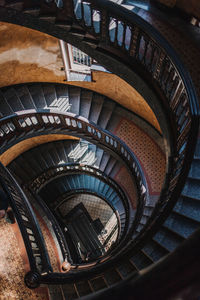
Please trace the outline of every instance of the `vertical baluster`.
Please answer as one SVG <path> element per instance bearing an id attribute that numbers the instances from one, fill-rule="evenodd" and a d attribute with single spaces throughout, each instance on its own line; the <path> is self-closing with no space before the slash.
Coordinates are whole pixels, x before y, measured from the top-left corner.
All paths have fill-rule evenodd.
<path id="1" fill-rule="evenodd" d="M 149 64 L 149 70 L 152 74 L 153 73 L 155 65 L 154 66 L 153 62 L 156 56 L 156 52 L 157 53 L 155 44 L 151 43 L 152 50 L 151 53 L 151 58 Z"/>
<path id="2" fill-rule="evenodd" d="M 84 7 L 83 0 L 80 0 L 81 6 L 81 18 L 82 24 L 86 25 L 85 24 L 85 20 L 83 19 L 85 19 L 84 12 Z"/>
<path id="3" fill-rule="evenodd" d="M 150 41 L 148 37 L 147 53 L 145 59 L 145 64 L 149 72 L 151 72 L 151 68 L 153 57 L 153 49 L 151 39 Z"/>
<path id="4" fill-rule="evenodd" d="M 94 12 L 91 2 L 90 4 L 90 22 L 91 26 L 90 24 L 91 28 L 94 28 L 93 17 Z"/>
<path id="5" fill-rule="evenodd" d="M 160 74 L 159 81 L 160 85 L 163 90 L 165 89 L 165 84 L 168 73 L 169 66 L 169 62 L 167 57 L 165 57 L 165 58 L 162 65 Z"/>
<path id="6" fill-rule="evenodd" d="M 123 29 L 124 27 L 123 33 L 122 44 L 122 48 L 125 49 L 127 49 L 125 47 L 126 33 L 127 26 L 124 22 L 123 24 Z"/>
<path id="7" fill-rule="evenodd" d="M 166 84 L 166 94 L 169 101 L 170 99 L 171 91 L 172 85 L 173 87 L 173 83 L 175 76 L 175 71 L 173 65 L 171 65 L 169 74 Z"/>
<path id="8" fill-rule="evenodd" d="M 142 62 L 147 68 L 147 63 L 148 59 L 147 55 L 148 51 L 148 47 L 150 42 L 148 38 L 146 37 L 148 36 L 144 36 L 145 48 L 143 57 Z"/>
<path id="9" fill-rule="evenodd" d="M 117 46 L 122 46 L 123 44 L 124 30 L 125 32 L 124 27 L 125 26 L 124 23 L 121 21 L 117 21 Z"/>
<path id="10" fill-rule="evenodd" d="M 66 0 L 64 4 L 65 8 L 65 15 L 67 19 L 71 20 L 75 19 L 79 19 L 77 13 L 76 15 L 76 11 L 78 4 L 78 0 L 68 0 L 67 2 Z"/>
<path id="11" fill-rule="evenodd" d="M 157 61 L 155 63 L 155 67 L 153 75 L 154 79 L 158 81 L 162 67 L 163 62 L 165 58 L 165 53 L 159 49 L 159 52 Z"/>
<path id="12" fill-rule="evenodd" d="M 140 36 L 139 28 L 135 27 L 132 27 L 131 30 L 131 39 L 129 52 L 130 56 L 134 57 L 138 56 L 138 50 L 140 42 L 141 34 Z"/>
<path id="13" fill-rule="evenodd" d="M 127 24 L 125 31 L 125 40 L 124 45 L 125 49 L 129 51 L 130 50 L 131 38 L 131 27 L 128 25 Z"/>
<path id="14" fill-rule="evenodd" d="M 106 9 L 104 9 L 100 11 L 100 32 L 101 40 L 104 42 L 108 40 L 109 34 L 109 17 L 108 13 Z"/>
<path id="15" fill-rule="evenodd" d="M 179 99 L 181 95 L 184 88 L 183 84 L 180 80 L 179 82 L 175 92 L 170 104 L 170 108 L 171 107 L 174 112 L 177 105 L 178 105 Z"/>
<path id="16" fill-rule="evenodd" d="M 115 31 L 115 35 L 114 42 L 115 46 L 118 46 L 118 28 L 119 30 L 118 26 L 118 22 L 115 18 L 115 24 L 116 26 Z"/>
<path id="17" fill-rule="evenodd" d="M 169 95 L 169 99 L 171 103 L 174 97 L 178 87 L 180 83 L 180 81 L 176 73 L 176 71 L 172 81 L 171 86 L 170 88 L 169 86 L 169 93 L 168 91 Z"/>
<path id="18" fill-rule="evenodd" d="M 181 133 L 178 138 L 177 147 L 178 148 L 179 148 L 183 145 L 185 141 L 188 137 L 188 135 L 191 125 L 191 119 L 188 119 L 188 121 L 186 125 Z"/>

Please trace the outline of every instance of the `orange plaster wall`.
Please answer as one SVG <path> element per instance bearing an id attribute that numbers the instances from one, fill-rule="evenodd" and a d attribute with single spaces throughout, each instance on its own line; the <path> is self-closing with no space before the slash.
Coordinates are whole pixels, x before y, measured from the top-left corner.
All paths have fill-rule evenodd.
<path id="1" fill-rule="evenodd" d="M 0 22 L 0 70 L 1 68 L 0 77 L 0 87 L 26 82 L 44 82 L 62 82 L 65 78 L 65 72 L 60 70 L 63 65 L 58 38 L 57 39 L 37 31 L 20 26 L 8 23 Z"/>

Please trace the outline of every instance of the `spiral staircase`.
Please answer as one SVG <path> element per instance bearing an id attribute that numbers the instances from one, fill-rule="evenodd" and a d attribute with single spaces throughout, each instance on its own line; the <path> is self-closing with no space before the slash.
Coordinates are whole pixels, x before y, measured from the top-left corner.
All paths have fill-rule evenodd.
<path id="1" fill-rule="evenodd" d="M 176 299 L 177 294 L 185 299 L 185 288 L 190 297 L 200 294 L 197 282 L 199 278 L 198 238 L 200 217 L 199 190 L 199 176 L 200 155 L 198 86 L 174 50 L 163 36 L 143 19 L 125 8 L 114 3 L 103 0 L 24 1 L 8 0 L 1 2 L 0 20 L 32 28 L 64 40 L 79 48 L 95 59 L 103 66 L 129 83 L 143 96 L 156 115 L 162 132 L 162 136 L 144 120 L 137 122 L 140 118 L 113 100 L 92 90 L 70 85 L 54 83 L 29 83 L 3 87 L 0 92 L 0 155 L 5 153 L 20 143 L 34 137 L 62 134 L 66 139 L 45 143 L 23 152 L 6 166 L 0 165 L 1 173 L 0 182 L 8 197 L 24 241 L 29 262 L 30 270 L 25 276 L 25 283 L 31 290 L 43 284 L 48 287 L 51 299 L 122 299 L 126 293 L 126 299 Z M 90 203 L 90 197 L 96 197 L 111 211 L 116 220 L 103 244 L 99 245 L 92 227 L 85 221 L 73 219 L 77 232 L 84 237 L 85 231 L 89 232 L 90 248 L 94 250 L 98 248 L 97 255 L 89 260 L 77 258 L 75 254 L 77 250 L 64 230 L 65 226 L 62 214 L 72 199 L 82 199 L 83 203 Z M 134 139 L 134 134 L 125 130 L 123 136 L 118 136 L 117 131 L 123 118 L 138 125 L 141 131 L 154 135 L 154 151 L 159 147 L 165 150 L 165 173 L 159 187 L 159 197 L 154 197 L 147 178 L 151 176 L 130 140 Z M 52 263 L 52 255 L 47 246 L 48 242 L 42 230 L 41 219 L 45 219 L 47 226 L 53 237 L 59 256 L 60 264 L 67 263 L 71 268 L 56 270 Z M 92 210 L 96 219 L 99 215 L 98 206 Z M 145 143 L 140 143 L 141 152 L 146 152 Z M 98 249 L 106 245 L 100 254 Z M 151 181 L 158 180 L 155 174 Z M 155 136 L 159 136 L 160 142 L 156 141 Z"/>

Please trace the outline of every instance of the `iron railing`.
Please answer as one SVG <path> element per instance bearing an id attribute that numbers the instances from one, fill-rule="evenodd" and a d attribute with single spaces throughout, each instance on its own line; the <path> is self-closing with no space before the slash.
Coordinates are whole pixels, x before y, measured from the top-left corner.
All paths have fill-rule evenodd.
<path id="1" fill-rule="evenodd" d="M 9 203 L 14 213 L 16 219 L 23 238 L 27 253 L 29 261 L 30 268 L 30 272 L 26 274 L 26 280 L 30 287 L 36 287 L 39 283 L 39 279 L 42 274 L 46 274 L 52 272 L 52 268 L 50 262 L 48 254 L 42 234 L 38 223 L 32 208 L 29 202 L 24 193 L 16 181 L 7 168 L 0 163 L 0 182 L 4 190 L 8 197 Z"/>

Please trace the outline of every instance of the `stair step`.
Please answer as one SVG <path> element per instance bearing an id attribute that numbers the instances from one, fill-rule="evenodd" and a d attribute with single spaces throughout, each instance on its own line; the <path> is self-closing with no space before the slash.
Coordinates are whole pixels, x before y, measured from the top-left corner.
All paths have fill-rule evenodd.
<path id="1" fill-rule="evenodd" d="M 56 142 L 55 144 L 54 142 L 55 148 L 59 156 L 60 162 L 61 163 L 67 163 L 68 161 L 68 155 L 66 153 L 65 148 L 69 148 L 67 147 L 67 143 L 60 142 Z M 72 142 L 74 144 L 72 141 L 69 141 L 69 143 Z"/>
<path id="2" fill-rule="evenodd" d="M 49 14 L 50 15 L 46 14 L 47 15 L 40 14 L 39 17 L 40 20 L 49 22 L 53 24 L 55 23 L 56 17 L 57 16 L 53 15 Z"/>
<path id="3" fill-rule="evenodd" d="M 170 230 L 176 233 L 185 238 L 188 238 L 193 232 L 199 228 L 200 223 L 188 218 L 175 213 L 176 212 L 172 212 L 164 223 L 163 226 L 167 227 Z"/>
<path id="4" fill-rule="evenodd" d="M 13 112 L 21 111 L 24 110 L 24 106 L 22 104 L 16 93 L 14 88 L 10 88 L 4 91 L 4 97 L 6 98 L 7 102 L 11 108 L 12 108 Z"/>
<path id="5" fill-rule="evenodd" d="M 107 285 L 103 277 L 101 276 L 98 277 L 90 280 L 91 287 L 92 287 L 94 291 L 97 291 L 103 289 L 107 287 Z"/>
<path id="6" fill-rule="evenodd" d="M 156 261 L 160 259 L 169 253 L 166 249 L 162 247 L 157 243 L 153 240 L 152 240 L 148 242 L 143 249 L 148 256 L 154 261 Z"/>
<path id="7" fill-rule="evenodd" d="M 32 85 L 28 85 L 28 88 L 35 105 L 37 108 L 38 109 L 44 109 L 42 108 L 47 107 L 47 103 L 46 103 L 42 88 L 40 84 L 34 84 Z"/>
<path id="8" fill-rule="evenodd" d="M 23 9 L 23 13 L 26 13 L 31 15 L 35 17 L 38 17 L 40 15 L 40 11 L 41 11 L 40 7 L 36 6 L 35 7 L 25 8 Z"/>
<path id="9" fill-rule="evenodd" d="M 70 102 L 69 101 L 69 95 L 68 86 L 66 85 L 55 85 L 55 87 L 57 98 L 57 106 L 60 111 L 69 111 L 71 106 Z"/>
<path id="10" fill-rule="evenodd" d="M 91 91 L 84 90 L 82 91 L 81 92 L 80 112 L 80 116 L 81 116 L 87 119 L 89 118 L 89 115 L 92 101 L 93 93 Z"/>
<path id="11" fill-rule="evenodd" d="M 145 206 L 143 211 L 143 215 L 149 217 L 150 217 L 154 209 L 154 207 L 149 206 Z"/>
<path id="12" fill-rule="evenodd" d="M 69 91 L 69 96 L 71 107 L 70 112 L 74 113 L 75 115 L 79 115 L 80 105 L 80 95 L 81 91 L 80 88 L 74 88 L 76 87 L 72 88 L 70 86 Z"/>
<path id="13" fill-rule="evenodd" d="M 200 187 L 199 180 L 194 178 L 187 178 L 184 188 L 182 192 L 182 194 L 193 198 L 200 199 Z"/>
<path id="14" fill-rule="evenodd" d="M 96 155 L 95 153 L 96 160 L 94 166 L 95 168 L 99 169 L 100 164 L 104 151 L 101 149 L 97 147 L 96 150 Z"/>
<path id="15" fill-rule="evenodd" d="M 30 91 L 29 91 L 27 86 L 25 84 L 24 86 L 20 85 L 15 87 L 16 94 L 17 94 L 23 106 L 26 110 L 32 109 L 36 109 L 36 106 L 31 96 Z"/>
<path id="16" fill-rule="evenodd" d="M 167 230 L 167 228 L 163 227 L 154 235 L 153 240 L 157 242 L 164 248 L 168 251 L 171 252 L 176 248 L 178 247 L 181 242 L 183 242 L 184 239 L 178 235 L 174 233 L 171 231 Z"/>
<path id="17" fill-rule="evenodd" d="M 104 168 L 104 173 L 108 176 L 110 176 L 110 174 L 112 171 L 115 165 L 116 163 L 117 165 L 117 162 L 115 158 L 111 157 L 110 157 L 105 169 Z"/>
<path id="18" fill-rule="evenodd" d="M 105 169 L 109 160 L 110 156 L 108 153 L 104 152 L 101 160 L 99 169 L 100 169 L 103 173 Z"/>
<path id="19" fill-rule="evenodd" d="M 107 270 L 105 271 L 104 276 L 106 281 L 109 286 L 114 284 L 120 281 L 121 281 L 121 276 L 120 276 L 118 271 L 117 270 L 113 268 L 114 269 Z"/>
<path id="20" fill-rule="evenodd" d="M 57 108 L 57 102 L 58 102 L 56 93 L 54 85 L 47 84 L 43 83 L 42 85 L 43 95 L 44 95 L 47 106 L 48 107 Z"/>
<path id="21" fill-rule="evenodd" d="M 106 127 L 106 130 L 111 131 L 109 132 L 114 133 L 116 129 L 120 122 L 121 118 L 121 116 L 119 114 L 115 113 L 113 113 L 110 118 Z"/>
<path id="22" fill-rule="evenodd" d="M 77 292 L 77 290 L 75 286 L 75 284 L 65 284 L 63 285 L 62 286 L 62 291 L 65 298 L 65 299 L 70 300 L 76 299 L 80 297 L 79 296 Z"/>
<path id="23" fill-rule="evenodd" d="M 92 103 L 90 111 L 89 118 L 90 122 L 94 122 L 96 125 L 98 122 L 98 121 L 101 111 L 104 99 L 104 97 L 98 94 L 94 94 Z"/>
<path id="24" fill-rule="evenodd" d="M 145 254 L 140 251 L 139 252 L 133 255 L 130 259 L 133 263 L 135 267 L 139 270 L 140 270 L 147 267 L 152 264 L 152 262 Z"/>
<path id="25" fill-rule="evenodd" d="M 64 300 L 63 296 L 62 287 L 63 286 L 57 285 L 48 285 L 48 289 L 50 298 L 52 300 Z"/>
<path id="26" fill-rule="evenodd" d="M 184 215 L 182 216 L 186 216 L 189 218 L 197 221 L 200 222 L 200 201 L 197 199 L 190 198 L 182 196 L 181 196 L 174 207 L 174 211 L 178 213 Z"/>
<path id="27" fill-rule="evenodd" d="M 6 0 L 6 3 L 4 5 L 5 7 L 12 8 L 12 9 L 22 11 L 24 3 L 24 1 L 18 0 Z"/>
<path id="28" fill-rule="evenodd" d="M 192 179 L 196 179 L 200 180 L 200 157 L 199 159 L 195 158 L 197 159 L 193 159 L 189 173 L 189 177 Z"/>
<path id="29" fill-rule="evenodd" d="M 131 275 L 133 273 L 137 272 L 137 270 L 130 261 L 127 261 L 122 263 L 118 265 L 117 264 L 117 269 L 119 273 L 120 273 L 122 278 L 126 278 L 126 277 Z"/>
<path id="30" fill-rule="evenodd" d="M 102 109 L 101 113 L 99 117 L 98 124 L 101 128 L 105 129 L 109 121 L 115 106 L 115 103 L 114 102 L 109 100 L 110 99 L 105 98 Z"/>
<path id="31" fill-rule="evenodd" d="M 115 177 L 118 173 L 122 166 L 122 164 L 118 161 L 117 160 L 111 171 L 109 175 L 110 177 L 114 179 Z"/>
<path id="32" fill-rule="evenodd" d="M 4 98 L 4 94 L 0 91 L 0 109 L 1 117 L 8 116 L 8 115 L 12 115 L 14 113 L 12 109 L 8 103 L 5 97 Z"/>
<path id="33" fill-rule="evenodd" d="M 200 159 L 200 137 L 199 139 L 198 137 L 196 146 L 195 151 L 195 155 L 194 153 L 195 158 L 196 158 Z"/>
<path id="34" fill-rule="evenodd" d="M 76 282 L 76 288 L 80 297 L 82 297 L 92 293 L 94 291 L 90 288 L 92 287 L 90 286 L 88 281 L 84 280 L 86 281 L 82 281 Z"/>

